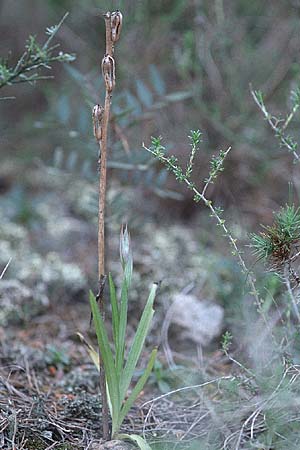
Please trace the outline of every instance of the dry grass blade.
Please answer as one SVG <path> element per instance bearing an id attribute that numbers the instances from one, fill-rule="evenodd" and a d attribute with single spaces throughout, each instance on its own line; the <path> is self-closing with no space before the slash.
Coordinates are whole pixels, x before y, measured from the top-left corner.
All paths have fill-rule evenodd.
<path id="1" fill-rule="evenodd" d="M 9 260 L 2 271 L 0 275 L 0 280 L 2 279 L 9 266 L 11 262 L 12 258 L 9 259 Z"/>

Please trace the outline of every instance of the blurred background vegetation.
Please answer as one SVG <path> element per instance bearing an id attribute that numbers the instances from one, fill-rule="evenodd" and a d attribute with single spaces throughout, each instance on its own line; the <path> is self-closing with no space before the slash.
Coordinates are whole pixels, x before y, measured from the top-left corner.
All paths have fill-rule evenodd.
<path id="1" fill-rule="evenodd" d="M 280 148 L 268 129 L 250 95 L 249 84 L 262 90 L 271 112 L 284 113 L 288 107 L 288 94 L 296 83 L 299 75 L 298 53 L 300 44 L 298 39 L 300 6 L 298 0 L 278 1 L 225 1 L 221 0 L 159 1 L 84 1 L 52 0 L 42 2 L 31 0 L 20 2 L 2 0 L 0 57 L 13 61 L 22 53 L 28 34 L 35 35 L 39 41 L 43 41 L 45 28 L 59 21 L 67 10 L 71 13 L 56 38 L 64 50 L 77 56 L 76 62 L 64 67 L 57 63 L 53 68 L 54 80 L 37 82 L 36 87 L 24 84 L 3 89 L 2 96 L 16 96 L 14 100 L 2 100 L 0 104 L 1 124 L 1 157 L 31 162 L 37 158 L 47 165 L 58 164 L 63 169 L 72 171 L 80 169 L 86 175 L 95 175 L 95 147 L 92 134 L 90 115 L 91 107 L 104 95 L 100 72 L 100 61 L 104 48 L 102 10 L 120 8 L 124 13 L 124 33 L 117 49 L 117 92 L 113 104 L 113 124 L 111 161 L 112 175 L 127 185 L 133 183 L 138 185 L 139 199 L 138 205 L 161 219 L 170 219 L 174 214 L 188 220 L 197 208 L 187 197 L 183 203 L 173 190 L 178 190 L 164 175 L 152 167 L 146 171 L 133 170 L 132 164 L 147 164 L 148 157 L 141 149 L 141 141 L 149 141 L 150 135 L 163 135 L 173 153 L 183 159 L 188 151 L 186 138 L 190 129 L 200 128 L 204 133 L 203 153 L 198 169 L 199 173 L 205 173 L 207 160 L 210 153 L 230 145 L 234 147 L 226 173 L 213 194 L 221 203 L 245 213 L 251 224 L 264 216 L 270 216 L 278 203 L 285 201 L 287 193 L 286 171 L 290 169 L 290 160 Z M 153 191 L 160 197 L 169 199 L 157 201 L 151 196 Z"/>
<path id="2" fill-rule="evenodd" d="M 141 236 L 142 245 L 136 239 L 136 248 L 142 248 L 147 240 L 153 254 L 147 261 L 148 267 L 143 269 L 150 276 L 160 276 L 159 264 L 166 265 L 153 250 L 154 234 L 166 232 L 157 244 L 160 253 L 162 246 L 182 245 L 189 249 L 190 232 L 197 243 L 193 253 L 211 252 L 211 258 L 205 269 L 196 267 L 189 275 L 183 265 L 190 262 L 191 253 L 185 256 L 177 249 L 180 267 L 185 270 L 187 281 L 200 282 L 196 292 L 215 298 L 228 308 L 229 322 L 235 321 L 232 315 L 241 309 L 240 300 L 243 284 L 218 231 L 211 227 L 206 212 L 193 202 L 191 195 L 150 158 L 142 148 L 142 142 L 149 142 L 151 136 L 163 135 L 166 147 L 184 163 L 189 154 L 188 135 L 191 129 L 200 129 L 204 132 L 201 155 L 196 162 L 194 173 L 195 181 L 207 175 L 209 158 L 221 148 L 233 147 L 224 172 L 209 194 L 226 212 L 235 236 L 247 245 L 249 232 L 256 231 L 261 223 L 271 223 L 273 212 L 288 200 L 290 174 L 294 171 L 292 158 L 279 144 L 261 115 L 250 94 L 250 85 L 262 91 L 269 110 L 277 116 L 285 115 L 290 106 L 289 92 L 297 87 L 300 68 L 298 57 L 299 52 L 300 4 L 298 0 L 273 1 L 175 0 L 151 1 L 35 0 L 2 0 L 0 7 L 1 42 L 0 55 L 8 64 L 14 65 L 22 53 L 28 35 L 35 35 L 38 42 L 44 43 L 46 28 L 59 22 L 68 10 L 69 14 L 54 40 L 63 51 L 76 55 L 76 60 L 69 64 L 54 63 L 51 72 L 44 70 L 45 75 L 54 75 L 52 79 L 3 87 L 0 97 L 14 97 L 0 100 L 1 134 L 0 203 L 3 220 L 2 228 L 11 227 L 10 221 L 26 234 L 26 239 L 21 239 L 25 262 L 33 247 L 39 255 L 46 255 L 57 279 L 58 255 L 69 264 L 78 264 L 82 271 L 82 281 L 76 270 L 70 282 L 85 286 L 86 276 L 95 279 L 95 229 L 97 205 L 97 149 L 92 132 L 91 111 L 94 104 L 103 101 L 104 90 L 99 64 L 104 50 L 104 23 L 101 14 L 108 9 L 121 9 L 124 15 L 124 29 L 116 50 L 117 72 L 117 88 L 113 98 L 109 159 L 108 226 L 115 235 L 121 222 L 127 221 L 134 235 Z M 11 242 L 7 243 L 7 232 L 6 228 L 2 232 L 2 264 L 16 251 L 16 239 L 12 232 Z M 175 283 L 174 290 L 186 286 L 186 280 L 170 273 L 175 267 L 170 264 L 169 273 L 161 275 Z M 177 237 L 173 238 L 167 227 L 178 223 Z M 297 201 L 299 182 L 295 177 L 293 195 Z M 297 132 L 297 119 L 291 123 L 292 134 Z M 145 255 L 141 249 L 140 265 L 145 266 Z M 15 276 L 18 260 L 11 269 L 11 276 Z M 117 243 L 110 244 L 111 253 L 116 251 Z M 271 276 L 271 284 L 276 291 L 276 283 Z M 89 232 L 79 233 L 90 225 Z"/>

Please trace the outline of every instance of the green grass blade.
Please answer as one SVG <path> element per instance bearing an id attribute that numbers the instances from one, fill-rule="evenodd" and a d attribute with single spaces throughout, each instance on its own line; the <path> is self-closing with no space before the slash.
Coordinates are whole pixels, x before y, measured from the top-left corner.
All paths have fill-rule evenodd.
<path id="1" fill-rule="evenodd" d="M 118 340 L 116 344 L 116 366 L 117 372 L 120 378 L 123 369 L 124 361 L 125 344 L 126 334 L 127 321 L 128 301 L 128 287 L 125 275 L 122 282 L 121 294 L 120 313 L 119 317 L 119 321 Z"/>
<path id="2" fill-rule="evenodd" d="M 119 321 L 120 319 L 119 314 L 119 309 L 116 295 L 116 291 L 114 283 L 111 275 L 109 272 L 109 281 L 110 299 L 112 310 L 112 323 L 114 342 L 116 346 L 118 342 L 119 330 Z"/>
<path id="3" fill-rule="evenodd" d="M 131 248 L 130 235 L 128 231 L 127 224 L 126 227 L 122 226 L 120 237 L 120 258 L 125 278 L 126 278 L 127 282 L 128 290 L 131 283 L 133 267 L 133 261 Z"/>
<path id="4" fill-rule="evenodd" d="M 127 226 L 121 228 L 120 243 L 120 257 L 121 263 L 123 270 L 123 278 L 121 290 L 121 300 L 120 305 L 119 320 L 118 339 L 116 342 L 116 367 L 119 378 L 120 377 L 124 366 L 125 343 L 126 335 L 127 320 L 128 302 L 128 294 L 131 282 L 132 276 L 133 267 L 133 263 L 130 240 L 130 236 L 128 231 Z"/>
<path id="5" fill-rule="evenodd" d="M 125 266 L 124 273 L 125 278 L 126 278 L 128 288 L 129 290 L 131 283 L 132 279 L 133 267 L 133 263 L 132 258 L 131 256 L 128 260 L 128 261 Z"/>
<path id="6" fill-rule="evenodd" d="M 112 408 L 112 419 L 113 423 L 117 423 L 120 407 L 119 381 L 114 363 L 114 359 L 113 354 L 110 348 L 109 342 L 104 322 L 99 311 L 98 305 L 95 298 L 94 294 L 90 291 L 89 298 L 93 316 L 95 328 L 101 355 L 102 361 L 104 366 L 107 384 Z"/>
<path id="7" fill-rule="evenodd" d="M 149 361 L 147 366 L 143 374 L 139 379 L 137 383 L 132 391 L 130 395 L 122 407 L 119 417 L 118 429 L 119 429 L 125 417 L 129 411 L 138 396 L 142 390 L 151 373 L 152 370 L 155 362 L 157 351 L 157 349 L 153 349 L 151 353 Z"/>
<path id="8" fill-rule="evenodd" d="M 124 366 L 125 341 L 126 339 L 127 318 L 128 304 L 128 295 L 131 281 L 132 277 L 132 259 L 130 255 L 125 266 L 123 266 L 123 278 L 121 290 L 121 297 L 119 317 L 119 321 L 118 340 L 116 346 L 116 366 L 118 375 L 120 376 Z"/>
<path id="9" fill-rule="evenodd" d="M 142 437 L 138 435 L 132 434 L 119 434 L 117 437 L 122 440 L 125 439 L 133 441 L 140 449 L 141 450 L 152 450 L 148 443 Z"/>
<path id="10" fill-rule="evenodd" d="M 130 350 L 126 364 L 122 372 L 122 376 L 120 378 L 120 399 L 122 402 L 126 395 L 127 390 L 129 386 L 142 350 L 146 337 L 148 333 L 151 322 L 154 312 L 153 305 L 156 293 L 158 286 L 157 284 L 153 284 L 146 304 L 136 332 L 132 346 Z"/>

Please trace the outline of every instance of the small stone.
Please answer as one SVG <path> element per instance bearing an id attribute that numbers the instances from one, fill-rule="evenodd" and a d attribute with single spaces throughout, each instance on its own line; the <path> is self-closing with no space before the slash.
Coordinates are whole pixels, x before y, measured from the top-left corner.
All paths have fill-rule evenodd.
<path id="1" fill-rule="evenodd" d="M 195 296 L 179 294 L 175 296 L 174 302 L 171 307 L 172 309 L 172 315 L 171 322 L 176 324 L 184 328 L 182 336 L 190 339 L 203 346 L 207 346 L 217 337 L 221 334 L 222 330 L 224 311 L 220 305 L 207 300 L 198 300 Z"/>

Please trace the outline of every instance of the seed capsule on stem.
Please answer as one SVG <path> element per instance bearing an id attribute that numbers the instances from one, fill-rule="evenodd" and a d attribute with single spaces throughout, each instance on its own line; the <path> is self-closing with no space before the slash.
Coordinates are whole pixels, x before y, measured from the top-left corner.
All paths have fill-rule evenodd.
<path id="1" fill-rule="evenodd" d="M 122 26 L 123 17 L 121 12 L 118 10 L 111 13 L 111 15 L 110 20 L 111 18 L 111 38 L 114 43 L 118 41 L 120 37 Z"/>
<path id="2" fill-rule="evenodd" d="M 104 108 L 100 105 L 98 104 L 94 106 L 92 115 L 93 119 L 93 123 L 94 135 L 97 141 L 100 141 L 102 138 L 102 125 L 104 112 Z"/>
<path id="3" fill-rule="evenodd" d="M 115 63 L 114 58 L 107 54 L 106 54 L 102 60 L 102 71 L 107 91 L 110 93 L 112 92 L 115 86 Z"/>

